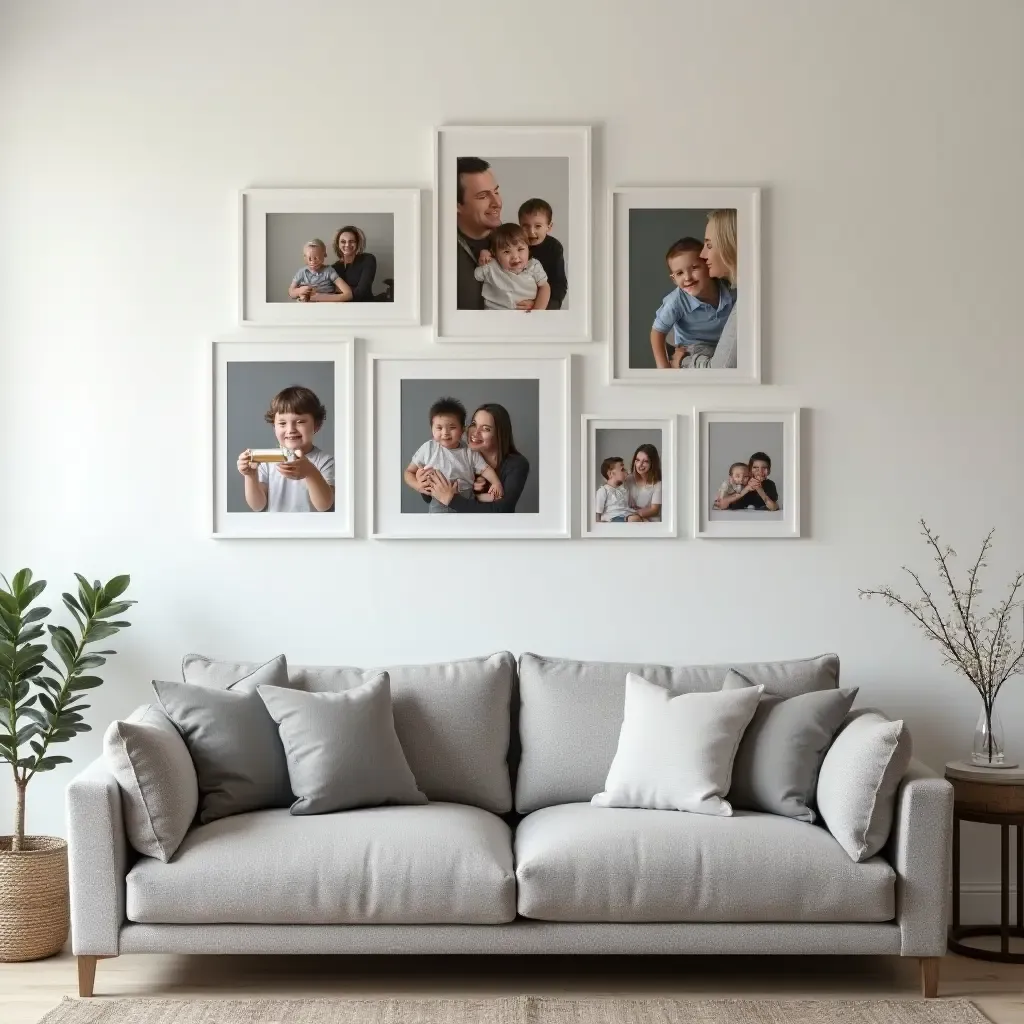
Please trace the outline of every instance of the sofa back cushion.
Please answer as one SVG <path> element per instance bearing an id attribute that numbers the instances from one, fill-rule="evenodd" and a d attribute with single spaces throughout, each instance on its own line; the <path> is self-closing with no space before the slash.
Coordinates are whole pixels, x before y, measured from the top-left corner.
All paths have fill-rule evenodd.
<path id="1" fill-rule="evenodd" d="M 526 653 L 519 660 L 519 736 L 521 747 L 515 793 L 515 809 L 522 814 L 557 804 L 588 801 L 603 789 L 617 746 L 623 716 L 626 676 L 630 671 L 675 693 L 719 690 L 729 669 L 734 668 L 766 693 L 785 697 L 838 687 L 839 658 L 831 654 L 805 660 L 699 666 L 673 666 L 581 661 L 543 657 Z"/>
<path id="2" fill-rule="evenodd" d="M 395 729 L 419 789 L 431 800 L 469 804 L 500 814 L 511 810 L 512 798 L 507 760 L 510 730 L 510 708 L 515 668 L 515 657 L 506 651 L 489 656 L 438 664 L 394 666 L 367 669 L 338 666 L 288 666 L 289 680 L 294 687 L 312 692 L 341 692 L 364 684 L 382 670 L 389 672 Z M 184 681 L 206 686 L 226 686 L 245 673 L 250 664 L 220 661 L 192 653 L 183 660 Z"/>

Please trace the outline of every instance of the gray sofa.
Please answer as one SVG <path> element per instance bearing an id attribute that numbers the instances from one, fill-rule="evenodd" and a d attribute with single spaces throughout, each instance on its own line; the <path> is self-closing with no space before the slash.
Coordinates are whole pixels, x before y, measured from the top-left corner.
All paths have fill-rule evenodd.
<path id="1" fill-rule="evenodd" d="M 888 954 L 920 958 L 923 992 L 934 996 L 945 939 L 952 796 L 950 785 L 915 761 L 899 786 L 891 835 L 881 855 L 856 864 L 824 827 L 770 814 L 738 811 L 731 818 L 654 810 L 594 808 L 589 799 L 602 788 L 618 742 L 626 672 L 633 671 L 676 692 L 719 689 L 726 667 L 611 664 L 503 654 L 439 665 L 389 667 L 396 732 L 428 805 L 375 807 L 299 818 L 284 808 L 245 813 L 193 827 L 168 863 L 137 855 L 127 843 L 120 788 L 101 758 L 87 767 L 67 789 L 73 948 L 79 959 L 80 994 L 91 995 L 97 960 L 125 953 L 369 953 Z M 838 686 L 838 658 L 734 666 L 767 692 L 787 696 Z M 317 691 L 360 685 L 367 669 L 289 667 L 290 685 Z M 254 667 L 189 656 L 183 666 L 185 682 L 226 687 Z"/>

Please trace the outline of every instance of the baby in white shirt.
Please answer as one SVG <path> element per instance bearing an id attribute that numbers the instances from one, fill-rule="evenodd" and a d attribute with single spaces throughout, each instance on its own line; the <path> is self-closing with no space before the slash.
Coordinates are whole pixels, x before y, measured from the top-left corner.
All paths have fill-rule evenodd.
<path id="1" fill-rule="evenodd" d="M 529 242 L 524 230 L 519 224 L 507 223 L 499 226 L 492 234 L 488 242 L 489 248 L 481 252 L 479 265 L 475 271 L 474 277 L 482 283 L 482 296 L 486 309 L 510 310 L 522 309 L 526 311 L 547 309 L 551 294 L 551 288 L 545 271 L 539 260 L 530 257 Z"/>

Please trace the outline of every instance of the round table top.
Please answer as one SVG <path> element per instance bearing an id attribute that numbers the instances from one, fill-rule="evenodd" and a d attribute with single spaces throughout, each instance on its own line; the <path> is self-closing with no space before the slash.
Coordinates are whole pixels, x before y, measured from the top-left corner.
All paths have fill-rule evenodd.
<path id="1" fill-rule="evenodd" d="M 950 779 L 955 779 L 983 784 L 1020 786 L 1024 786 L 1024 769 L 1018 766 L 1003 768 L 996 768 L 980 766 L 967 761 L 956 760 L 945 763 L 945 778 Z"/>

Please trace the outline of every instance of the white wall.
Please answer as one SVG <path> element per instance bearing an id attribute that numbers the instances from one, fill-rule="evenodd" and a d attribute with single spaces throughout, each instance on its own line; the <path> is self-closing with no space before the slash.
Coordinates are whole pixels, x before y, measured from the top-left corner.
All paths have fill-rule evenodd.
<path id="1" fill-rule="evenodd" d="M 174 677 L 185 651 L 261 659 L 285 650 L 293 662 L 381 663 L 458 657 L 503 648 L 588 657 L 700 661 L 801 656 L 834 649 L 863 701 L 908 719 L 919 755 L 935 767 L 968 749 L 978 706 L 971 692 L 895 611 L 858 601 L 856 588 L 897 579 L 900 563 L 930 567 L 914 523 L 921 514 L 967 555 L 994 524 L 993 581 L 1024 565 L 1021 394 L 1024 347 L 1017 304 L 1022 274 L 1024 147 L 1020 128 L 1024 7 L 1016 0 L 860 0 L 723 0 L 715 4 L 690 0 L 519 0 L 514 27 L 455 0 L 322 6 L 311 30 L 286 30 L 294 5 L 268 0 L 163 4 L 41 0 L 4 7 L 0 27 L 0 368 L 6 431 L 0 450 L 0 568 L 35 567 L 58 598 L 76 570 L 103 577 L 130 570 L 139 605 L 91 714 L 97 728 L 73 748 L 80 765 L 97 753 L 104 725 L 146 699 L 151 677 Z M 512 542 L 213 542 L 206 537 L 200 474 L 209 432 L 203 395 L 208 340 L 235 330 L 236 190 L 252 187 L 430 186 L 433 124 L 546 122 L 594 123 L 596 343 L 576 346 L 575 413 L 668 415 L 697 401 L 805 405 L 806 540 L 790 541 Z M 609 185 L 759 184 L 764 187 L 764 389 L 606 387 L 605 287 L 608 253 L 604 196 Z M 72 772 L 60 770 L 31 784 L 28 826 L 39 833 L 63 831 L 62 791 Z M 467 613 L 462 622 L 441 622 L 426 594 L 440 576 L 466 579 Z M 366 331 L 366 350 L 430 352 L 430 328 Z M 1016 680 L 1000 699 L 1012 749 L 1024 756 L 1024 682 Z M 999 876 L 993 842 L 965 862 L 966 879 L 985 886 Z M 0 823 L 11 812 L 11 793 L 0 789 Z M 609 588 L 622 583 L 632 600 L 608 601 Z M 510 51 L 523 63 L 518 80 L 508 77 Z M 522 25 L 545 41 L 521 48 Z M 348 100 L 302 102 L 312 90 Z"/>

